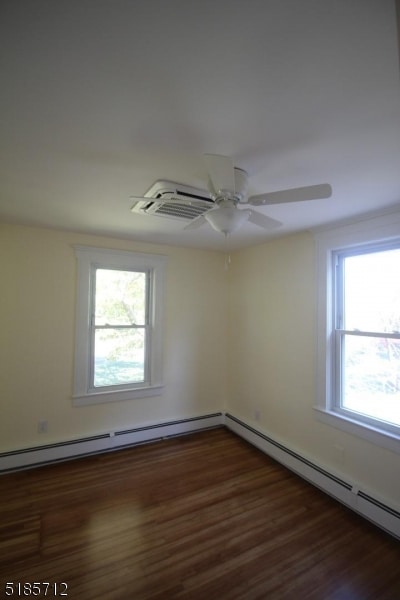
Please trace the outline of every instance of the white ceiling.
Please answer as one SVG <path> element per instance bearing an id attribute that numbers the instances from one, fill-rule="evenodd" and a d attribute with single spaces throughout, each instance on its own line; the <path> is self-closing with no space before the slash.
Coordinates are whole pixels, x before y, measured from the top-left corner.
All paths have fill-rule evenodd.
<path id="1" fill-rule="evenodd" d="M 4 221 L 48 226 L 167 244 L 223 249 L 224 237 L 205 225 L 198 230 L 183 231 L 185 222 L 132 214 L 130 195 L 142 196 L 157 179 L 166 179 L 205 189 L 207 176 L 202 158 L 203 152 L 230 155 L 237 166 L 249 171 L 251 194 L 327 182 L 334 188 L 330 199 L 256 209 L 285 223 L 277 233 L 283 234 L 378 210 L 386 210 L 400 202 L 400 90 L 395 0 L 68 0 L 2 0 L 0 10 L 0 116 L 0 218 Z M 249 223 L 229 239 L 232 249 L 267 240 L 270 234 Z"/>

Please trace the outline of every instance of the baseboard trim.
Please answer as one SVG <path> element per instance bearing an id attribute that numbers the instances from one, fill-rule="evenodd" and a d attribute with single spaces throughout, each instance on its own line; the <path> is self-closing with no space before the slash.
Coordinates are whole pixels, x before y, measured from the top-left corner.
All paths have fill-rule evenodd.
<path id="1" fill-rule="evenodd" d="M 161 422 L 133 428 L 118 430 L 87 437 L 26 448 L 0 453 L 0 473 L 6 473 L 72 459 L 111 451 L 159 440 L 164 438 L 173 437 L 224 425 L 224 415 L 219 412 L 189 418 L 165 422 Z"/>
<path id="2" fill-rule="evenodd" d="M 225 426 L 232 431 L 303 478 L 344 504 L 396 538 L 400 539 L 400 511 L 375 498 L 365 490 L 361 490 L 356 482 L 347 481 L 330 472 L 246 423 L 231 414 L 225 413 Z"/>

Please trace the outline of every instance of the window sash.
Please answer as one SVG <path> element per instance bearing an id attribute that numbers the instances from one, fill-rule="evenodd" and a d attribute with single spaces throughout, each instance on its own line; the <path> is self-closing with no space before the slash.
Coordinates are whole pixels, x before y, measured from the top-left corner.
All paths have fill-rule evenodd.
<path id="1" fill-rule="evenodd" d="M 108 326 L 95 326 L 91 328 L 90 343 L 90 374 L 89 391 L 99 392 L 104 391 L 109 391 L 123 389 L 130 389 L 133 387 L 138 385 L 149 384 L 149 365 L 150 343 L 150 328 L 148 325 L 140 326 L 115 326 L 115 327 L 107 325 Z M 130 330 L 134 331 L 139 330 L 144 330 L 144 362 L 143 367 L 144 371 L 143 378 L 139 380 L 129 380 L 126 384 L 122 383 L 106 385 L 95 385 L 96 353 L 96 331 L 100 330 Z"/>
<path id="2" fill-rule="evenodd" d="M 145 275 L 145 294 L 144 319 L 142 323 L 126 323 L 122 324 L 117 322 L 113 323 L 105 323 L 104 325 L 116 328 L 120 326 L 149 325 L 152 293 L 151 287 L 152 277 L 152 273 L 151 269 L 128 268 L 122 267 L 111 267 L 97 264 L 92 266 L 90 275 L 91 279 L 91 325 L 97 327 L 101 327 L 101 325 L 96 323 L 96 312 L 97 308 L 96 303 L 97 277 L 98 270 L 113 271 L 126 273 L 143 274 Z"/>
<path id="3" fill-rule="evenodd" d="M 151 347 L 150 332 L 150 318 L 152 301 L 151 286 L 151 269 L 144 270 L 113 267 L 113 270 L 121 272 L 146 273 L 145 288 L 145 323 L 140 325 L 134 324 L 124 325 L 109 323 L 102 325 L 96 325 L 96 279 L 97 271 L 104 269 L 110 270 L 110 267 L 97 264 L 91 267 L 90 278 L 91 276 L 90 312 L 91 316 L 89 328 L 89 336 L 90 342 L 89 351 L 90 355 L 89 376 L 89 392 L 95 392 L 119 390 L 130 389 L 136 386 L 148 385 L 150 381 L 150 371 L 149 367 Z M 96 386 L 95 379 L 96 344 L 95 346 L 96 331 L 101 330 L 135 330 L 140 329 L 144 330 L 144 375 L 143 380 L 137 381 L 130 381 L 125 384 L 119 383 L 114 385 Z"/>

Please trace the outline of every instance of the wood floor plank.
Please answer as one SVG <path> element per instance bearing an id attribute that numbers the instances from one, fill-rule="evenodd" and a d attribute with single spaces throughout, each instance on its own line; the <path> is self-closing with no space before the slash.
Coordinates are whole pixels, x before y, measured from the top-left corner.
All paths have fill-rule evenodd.
<path id="1" fill-rule="evenodd" d="M 400 596 L 400 543 L 289 471 L 224 428 L 219 428 L 137 447 L 7 475 L 0 477 L 0 598 L 6 582 L 67 582 L 68 597 L 77 600 L 126 600 L 205 600 L 280 600 L 397 600 Z"/>

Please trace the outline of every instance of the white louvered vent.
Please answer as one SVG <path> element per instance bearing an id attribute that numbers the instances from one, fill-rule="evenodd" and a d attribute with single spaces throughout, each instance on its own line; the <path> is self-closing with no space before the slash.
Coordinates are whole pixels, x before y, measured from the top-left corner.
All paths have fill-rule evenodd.
<path id="1" fill-rule="evenodd" d="M 157 181 L 146 193 L 143 200 L 137 200 L 131 209 L 133 213 L 148 214 L 165 218 L 192 220 L 206 212 L 213 206 L 213 202 L 206 192 L 202 190 L 167 181 Z M 162 200 L 162 202 L 153 202 L 152 199 Z"/>

